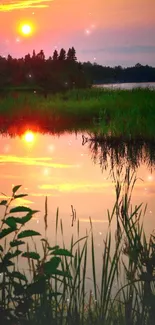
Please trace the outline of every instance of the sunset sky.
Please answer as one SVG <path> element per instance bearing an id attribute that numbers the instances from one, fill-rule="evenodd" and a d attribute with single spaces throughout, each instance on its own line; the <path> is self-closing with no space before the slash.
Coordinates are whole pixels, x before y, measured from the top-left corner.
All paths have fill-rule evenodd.
<path id="1" fill-rule="evenodd" d="M 10 55 L 18 57 L 24 56 L 28 52 L 32 53 L 34 48 L 38 53 L 42 48 L 47 57 L 53 54 L 54 49 L 59 49 L 63 47 L 67 50 L 70 47 L 74 46 L 77 52 L 78 61 L 89 61 L 112 66 L 118 65 L 127 66 L 135 65 L 138 62 L 155 66 L 155 0 L 110 0 L 106 1 L 102 0 L 14 0 L 4 0 L 0 2 L 0 56 L 7 56 L 9 52 Z M 21 35 L 20 25 L 28 22 L 32 27 L 32 33 L 28 36 Z"/>

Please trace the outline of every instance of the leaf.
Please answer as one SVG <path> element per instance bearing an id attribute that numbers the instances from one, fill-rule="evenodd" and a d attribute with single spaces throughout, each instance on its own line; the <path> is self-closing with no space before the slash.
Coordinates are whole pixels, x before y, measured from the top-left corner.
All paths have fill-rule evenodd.
<path id="1" fill-rule="evenodd" d="M 38 232 L 31 230 L 24 230 L 26 231 L 22 231 L 22 232 L 18 234 L 17 238 L 20 238 L 18 239 L 22 238 L 34 236 L 40 236 L 42 235 Z"/>
<path id="2" fill-rule="evenodd" d="M 5 272 L 7 267 L 12 266 L 14 266 L 14 263 L 12 261 L 8 260 L 4 260 L 4 261 L 0 263 L 0 273 Z"/>
<path id="3" fill-rule="evenodd" d="M 32 210 L 30 208 L 22 206 L 18 206 L 16 207 L 11 209 L 10 212 L 11 213 L 28 212 L 31 212 Z"/>
<path id="4" fill-rule="evenodd" d="M 48 249 L 50 250 L 54 250 L 59 249 L 59 246 L 57 245 L 53 247 L 50 247 L 49 245 Z"/>
<path id="5" fill-rule="evenodd" d="M 13 194 L 15 194 L 22 185 L 18 185 L 14 186 L 12 190 Z"/>
<path id="6" fill-rule="evenodd" d="M 4 256 L 4 260 L 9 260 L 15 257 L 16 257 L 22 253 L 23 252 L 17 249 L 14 253 L 9 252 L 5 254 L 7 255 Z"/>
<path id="7" fill-rule="evenodd" d="M 56 255 L 67 256 L 72 257 L 74 256 L 70 253 L 72 252 L 70 252 L 66 249 L 62 249 L 58 248 L 60 249 L 56 249 L 52 252 L 51 253 L 50 255 Z"/>
<path id="8" fill-rule="evenodd" d="M 8 225 L 9 227 L 14 229 L 15 231 L 17 229 L 16 220 L 14 217 L 8 217 L 8 218 L 4 220 L 4 223 Z"/>
<path id="9" fill-rule="evenodd" d="M 4 238 L 4 237 L 13 232 L 14 232 L 14 229 L 12 228 L 6 228 L 2 229 L 2 231 L 0 233 L 0 239 Z"/>
<path id="10" fill-rule="evenodd" d="M 37 281 L 33 283 L 30 284 L 27 288 L 27 290 L 28 294 L 32 295 L 37 294 L 41 294 L 45 292 L 46 288 L 46 281 L 44 277 L 41 278 Z"/>
<path id="11" fill-rule="evenodd" d="M 71 279 L 73 277 L 66 271 L 64 271 L 57 269 L 53 272 L 53 275 L 58 275 L 67 277 Z"/>
<path id="12" fill-rule="evenodd" d="M 33 210 L 33 211 L 28 213 L 26 216 L 22 217 L 8 217 L 8 218 L 4 220 L 4 224 L 5 223 L 9 226 L 16 229 L 15 226 L 16 228 L 16 223 L 18 223 L 22 225 L 23 225 L 32 219 L 34 213 L 38 212 L 38 210 Z"/>
<path id="13" fill-rule="evenodd" d="M 25 244 L 25 242 L 20 240 L 19 241 L 17 240 L 13 240 L 15 241 L 11 241 L 10 244 L 11 247 L 19 246 L 20 245 Z"/>
<path id="14" fill-rule="evenodd" d="M 28 194 L 17 194 L 19 195 L 14 195 L 15 200 L 16 199 L 28 196 Z"/>
<path id="15" fill-rule="evenodd" d="M 25 298 L 25 299 L 18 301 L 18 306 L 16 308 L 16 313 L 17 317 L 19 314 L 19 317 L 22 315 L 26 316 L 24 315 L 30 312 L 29 311 L 33 302 L 33 299 L 32 302 L 30 298 Z"/>
<path id="16" fill-rule="evenodd" d="M 40 255 L 38 253 L 34 252 L 26 252 L 22 254 L 22 257 L 31 258 L 37 260 L 41 259 L 40 258 Z"/>
<path id="17" fill-rule="evenodd" d="M 29 213 L 25 216 L 20 218 L 19 216 L 19 218 L 15 218 L 17 224 L 18 223 L 20 224 L 23 225 L 32 219 L 33 215 L 32 213 Z"/>
<path id="18" fill-rule="evenodd" d="M 57 297 L 58 295 L 62 295 L 62 293 L 58 292 L 50 292 L 49 295 L 50 300 L 52 297 Z"/>
<path id="19" fill-rule="evenodd" d="M 4 205 L 5 207 L 7 204 L 7 200 L 2 200 L 0 203 L 0 205 Z"/>
<path id="20" fill-rule="evenodd" d="M 19 256 L 22 252 L 22 251 L 17 249 L 13 254 L 12 252 L 12 256 L 13 258 Z"/>
<path id="21" fill-rule="evenodd" d="M 54 273 L 59 265 L 61 261 L 62 260 L 58 257 L 53 257 L 51 260 L 43 264 L 45 265 L 43 265 L 44 273 L 47 275 L 55 274 Z"/>
<path id="22" fill-rule="evenodd" d="M 14 295 L 20 295 L 24 293 L 25 289 L 23 285 L 19 283 L 15 282 L 14 283 Z"/>
<path id="23" fill-rule="evenodd" d="M 13 273 L 12 271 L 10 275 L 14 278 L 16 278 L 24 281 L 27 282 L 27 279 L 25 275 L 20 272 L 16 271 L 13 271 Z"/>

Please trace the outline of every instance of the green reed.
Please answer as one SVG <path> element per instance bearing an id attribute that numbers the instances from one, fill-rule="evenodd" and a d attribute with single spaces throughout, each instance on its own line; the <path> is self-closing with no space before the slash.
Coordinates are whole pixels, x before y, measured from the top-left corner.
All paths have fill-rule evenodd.
<path id="1" fill-rule="evenodd" d="M 101 278 L 97 279 L 97 271 L 95 245 L 93 230 L 93 224 L 90 219 L 90 226 L 82 239 L 80 235 L 80 224 L 76 217 L 76 212 L 73 208 L 73 226 L 77 226 L 77 235 L 75 240 L 72 234 L 69 248 L 65 246 L 63 223 L 59 216 L 59 210 L 57 210 L 55 228 L 55 246 L 51 246 L 47 237 L 48 221 L 48 203 L 46 197 L 45 204 L 45 212 L 44 216 L 45 230 L 44 236 L 33 230 L 25 230 L 25 226 L 37 211 L 21 206 L 11 207 L 12 202 L 18 198 L 25 196 L 25 194 L 18 194 L 19 186 L 13 187 L 11 199 L 4 197 L 0 204 L 4 209 L 4 215 L 1 222 L 0 233 L 1 244 L 0 249 L 0 271 L 1 275 L 0 288 L 0 306 L 1 324 L 34 324 L 81 325 L 96 324 L 111 325 L 115 324 L 126 325 L 153 325 L 155 318 L 155 237 L 152 233 L 147 241 L 143 226 L 143 219 L 147 209 L 142 205 L 131 207 L 132 192 L 136 181 L 136 175 L 128 169 L 123 174 L 123 169 L 119 168 L 113 175 L 116 197 L 115 203 L 111 213 L 108 209 L 109 224 L 107 234 L 104 240 L 101 263 Z M 40 238 L 42 245 L 42 253 L 37 251 L 37 243 L 33 238 Z M 27 259 L 28 266 L 25 272 L 21 271 L 22 259 Z M 89 253 L 91 257 L 91 278 L 88 278 L 88 257 Z M 111 226 L 116 221 L 115 238 L 112 243 L 112 233 Z M 58 244 L 60 234 L 62 239 L 62 249 Z M 87 286 L 88 280 L 92 289 L 88 290 Z"/>
<path id="2" fill-rule="evenodd" d="M 51 123 L 56 126 L 63 123 L 69 127 L 77 125 L 80 127 L 81 123 L 89 123 L 89 126 L 94 130 L 100 128 L 104 133 L 108 133 L 110 131 L 113 136 L 117 136 L 121 135 L 128 136 L 139 136 L 154 137 L 154 132 L 155 116 L 154 112 L 155 90 L 145 89 L 121 90 L 113 90 L 93 88 L 92 89 L 67 91 L 66 93 L 53 95 L 49 94 L 46 99 L 39 93 L 22 94 L 24 93 L 11 93 L 0 98 L 0 118 L 4 118 L 15 123 L 17 119 L 20 119 L 22 124 L 22 119 L 26 119 L 28 121 L 31 119 L 42 125 Z"/>

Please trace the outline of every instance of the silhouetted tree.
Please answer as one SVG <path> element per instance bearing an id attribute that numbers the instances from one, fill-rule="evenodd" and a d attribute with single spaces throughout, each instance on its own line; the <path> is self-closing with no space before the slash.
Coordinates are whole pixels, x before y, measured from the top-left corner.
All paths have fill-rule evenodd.
<path id="1" fill-rule="evenodd" d="M 13 59 L 11 55 L 9 53 L 7 59 L 8 62 L 12 62 Z"/>
<path id="2" fill-rule="evenodd" d="M 51 92 L 63 91 L 67 89 L 88 87 L 94 83 L 132 82 L 151 82 L 155 81 L 155 68 L 148 66 L 149 65 L 144 66 L 139 63 L 132 67 L 122 68 L 121 66 L 111 67 L 102 66 L 96 63 L 87 62 L 81 63 L 77 62 L 76 53 L 74 47 L 68 49 L 67 56 L 65 49 L 61 48 L 59 55 L 56 49 L 52 55 L 47 60 L 42 49 L 37 55 L 34 49 L 31 57 L 29 53 L 22 58 L 14 58 L 10 55 L 6 58 L 0 55 L 0 89 L 12 86 L 26 86 L 30 88 L 40 86 L 46 95 L 50 90 Z"/>
<path id="3" fill-rule="evenodd" d="M 143 66 L 139 63 L 138 62 L 135 66 L 135 68 L 141 68 Z"/>
<path id="4" fill-rule="evenodd" d="M 64 61 L 66 58 L 66 51 L 62 48 L 60 51 L 59 58 L 58 59 L 62 61 Z"/>
<path id="5" fill-rule="evenodd" d="M 45 55 L 43 50 L 42 50 L 37 54 L 37 58 L 39 58 L 39 59 L 44 61 L 45 59 Z"/>
<path id="6" fill-rule="evenodd" d="M 35 60 L 36 59 L 36 55 L 35 50 L 33 50 L 32 59 Z"/>
<path id="7" fill-rule="evenodd" d="M 72 61 L 77 61 L 76 54 L 76 52 L 73 46 L 71 49 L 70 47 L 67 53 L 67 60 Z"/>
<path id="8" fill-rule="evenodd" d="M 31 57 L 29 53 L 26 55 L 25 54 L 25 59 L 24 57 L 25 62 L 30 62 L 31 61 Z"/>
<path id="9" fill-rule="evenodd" d="M 53 54 L 53 59 L 54 61 L 58 60 L 58 53 L 56 49 Z"/>

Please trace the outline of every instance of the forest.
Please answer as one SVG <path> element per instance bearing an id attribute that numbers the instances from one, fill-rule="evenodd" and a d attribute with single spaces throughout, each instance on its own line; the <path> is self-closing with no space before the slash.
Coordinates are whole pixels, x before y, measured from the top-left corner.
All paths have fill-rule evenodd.
<path id="1" fill-rule="evenodd" d="M 28 53 L 23 58 L 13 58 L 10 54 L 6 57 L 0 56 L 0 89 L 2 90 L 14 87 L 15 88 L 29 90 L 39 88 L 47 92 L 54 92 L 63 91 L 74 88 L 86 88 L 90 87 L 94 84 L 129 82 L 155 82 L 155 67 L 147 66 L 149 65 L 144 66 L 139 63 L 132 67 L 123 68 L 122 66 L 110 67 L 100 65 L 96 63 L 86 62 L 78 62 L 76 55 L 76 51 L 74 47 L 68 49 L 68 51 L 62 48 L 59 53 L 56 49 L 51 57 L 46 58 L 43 49 L 37 54 L 34 49 L 32 55 Z"/>

